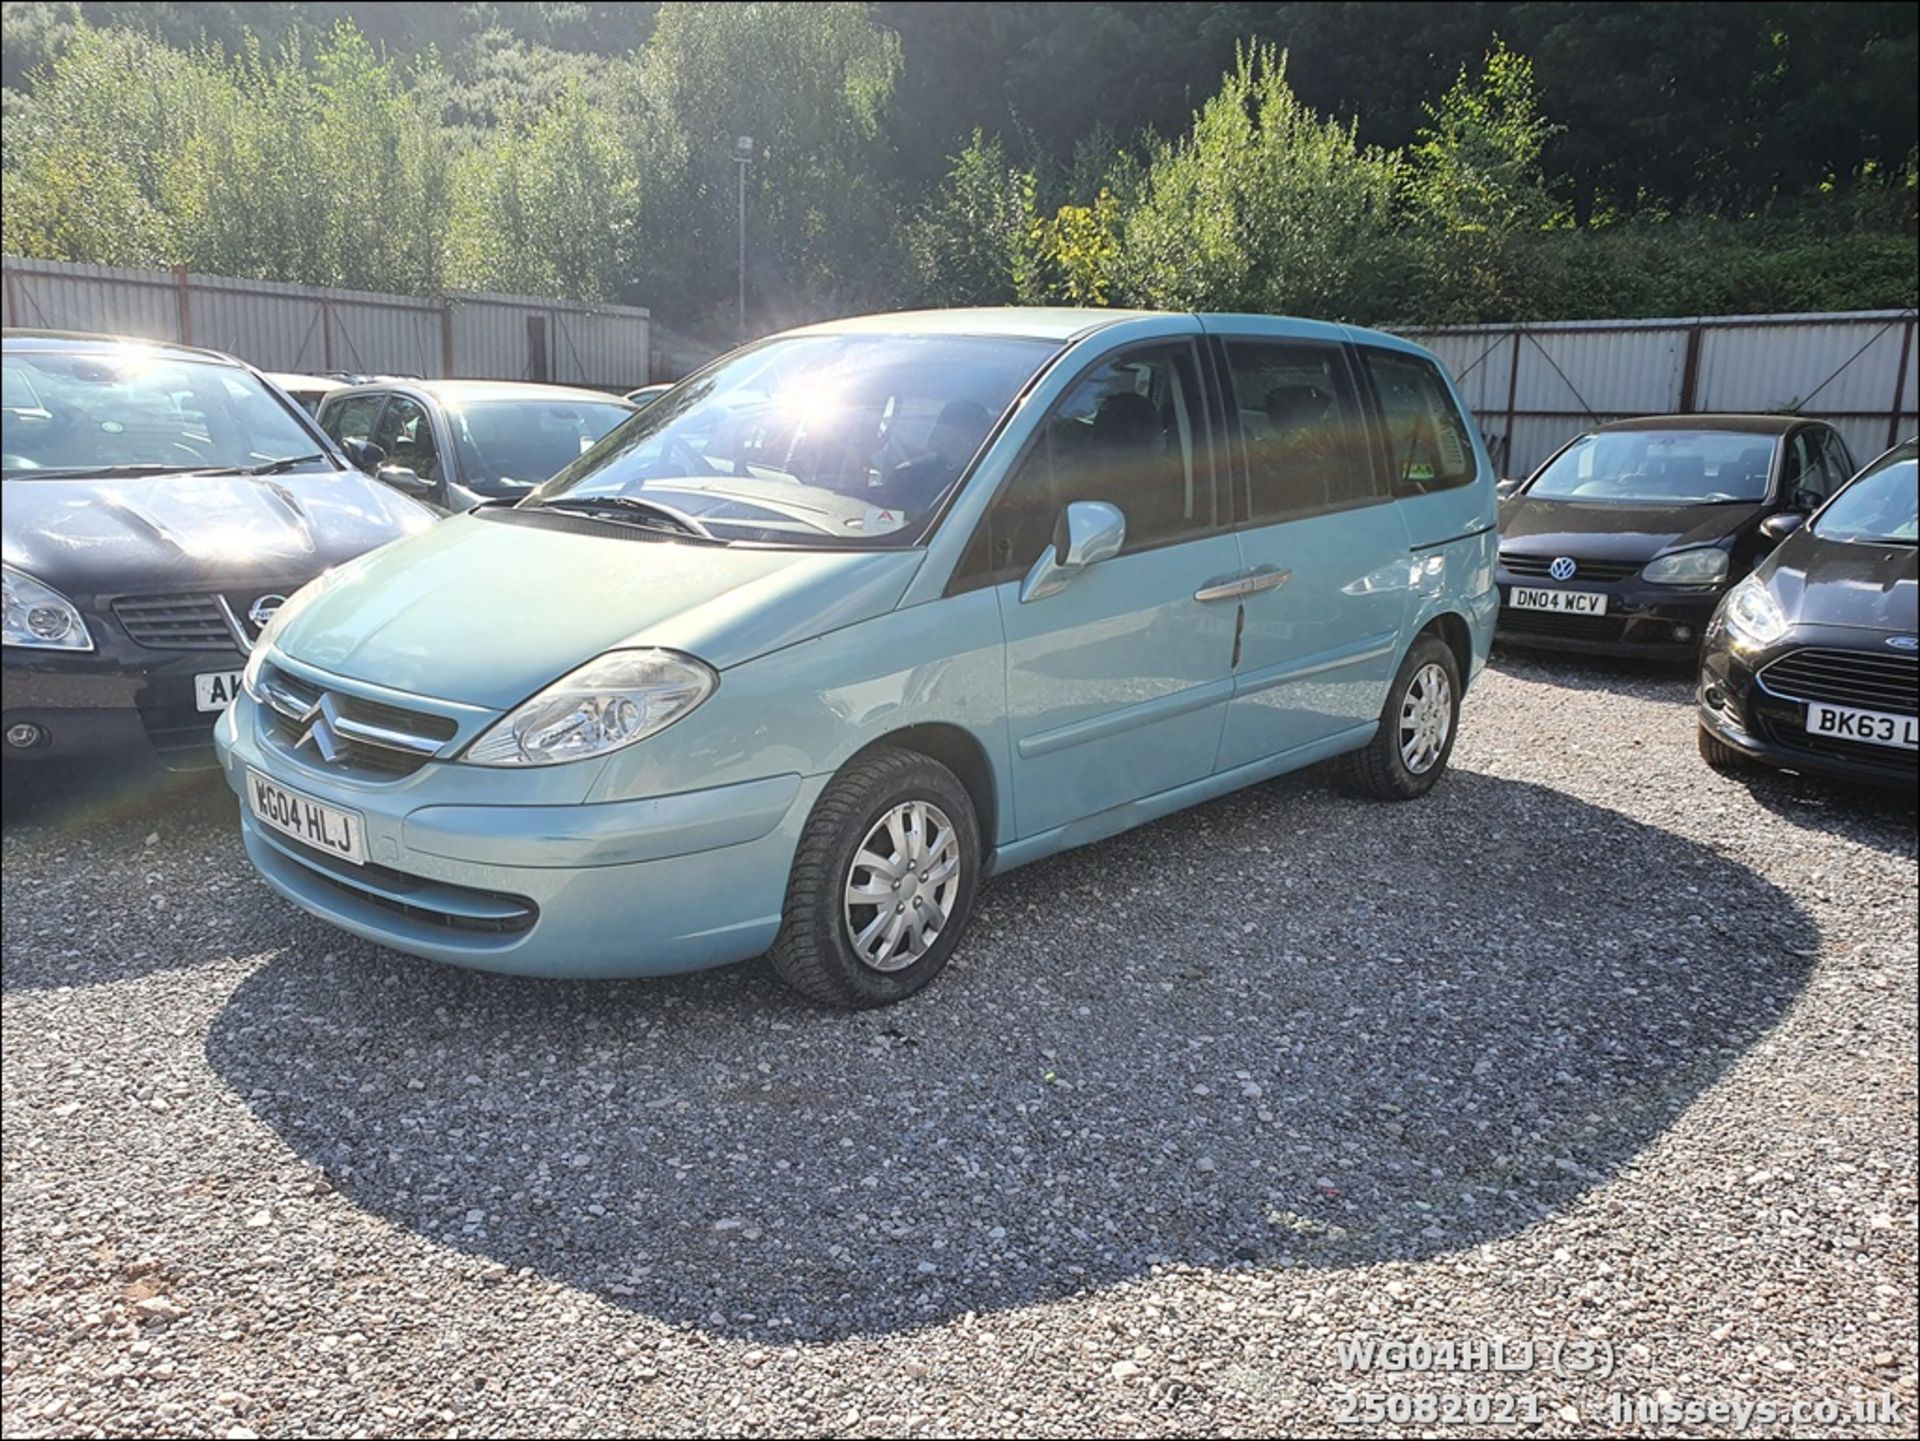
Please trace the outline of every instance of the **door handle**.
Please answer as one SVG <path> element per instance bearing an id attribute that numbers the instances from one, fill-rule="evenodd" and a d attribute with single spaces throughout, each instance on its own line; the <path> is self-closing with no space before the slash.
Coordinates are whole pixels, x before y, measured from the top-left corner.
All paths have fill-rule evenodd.
<path id="1" fill-rule="evenodd" d="M 1250 595 L 1281 587 L 1291 580 L 1291 571 L 1269 567 L 1263 567 L 1236 576 L 1220 578 L 1209 582 L 1194 593 L 1194 600 L 1204 603 L 1243 598 Z"/>
<path id="2" fill-rule="evenodd" d="M 1246 575 L 1242 574 L 1211 580 L 1195 592 L 1193 597 L 1197 602 L 1208 603 L 1236 599 L 1245 594 Z"/>

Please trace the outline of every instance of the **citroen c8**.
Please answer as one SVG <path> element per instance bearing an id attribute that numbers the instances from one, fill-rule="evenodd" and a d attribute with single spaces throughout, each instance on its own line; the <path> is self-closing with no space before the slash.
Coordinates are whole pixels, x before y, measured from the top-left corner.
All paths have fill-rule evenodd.
<path id="1" fill-rule="evenodd" d="M 820 1002 L 866 1007 L 907 997 L 946 966 L 985 878 L 1306 764 L 1339 756 L 1356 790 L 1392 800 L 1424 795 L 1446 768 L 1465 688 L 1484 663 L 1497 611 L 1494 472 L 1448 378 L 1426 351 L 1386 334 L 1263 316 L 990 309 L 874 316 L 800 329 L 740 349 L 681 382 L 527 495 L 484 505 L 306 586 L 274 618 L 217 733 L 250 858 L 272 886 L 306 910 L 371 940 L 429 958 L 501 971 L 574 976 L 662 974 L 768 955 L 785 981 Z"/>

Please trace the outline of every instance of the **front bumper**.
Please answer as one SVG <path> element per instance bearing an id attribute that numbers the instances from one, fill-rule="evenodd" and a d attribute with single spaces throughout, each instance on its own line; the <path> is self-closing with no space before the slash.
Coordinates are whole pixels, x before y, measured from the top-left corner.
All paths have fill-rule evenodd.
<path id="1" fill-rule="evenodd" d="M 8 648 L 0 683 L 0 723 L 9 736 L 20 726 L 33 726 L 38 736 L 28 744 L 3 743 L 7 760 L 39 760 L 152 752 L 168 765 L 189 768 L 211 765 L 214 713 L 196 709 L 194 677 L 201 674 L 237 672 L 246 661 L 238 651 L 154 652 L 108 646 L 91 653 L 32 652 Z"/>
<path id="2" fill-rule="evenodd" d="M 1493 637 L 1506 644 L 1600 655 L 1642 656 L 1659 660 L 1691 659 L 1700 650 L 1700 641 L 1726 586 L 1649 585 L 1641 580 L 1588 582 L 1576 579 L 1565 583 L 1511 574 L 1503 565 L 1494 574 L 1500 588 L 1500 618 Z M 1552 610 L 1514 610 L 1507 600 L 1515 584 L 1533 590 L 1571 590 L 1599 592 L 1607 597 L 1607 614 L 1600 616 L 1564 615 Z"/>
<path id="3" fill-rule="evenodd" d="M 1853 782 L 1920 792 L 1920 761 L 1911 752 L 1859 742 L 1810 737 L 1805 730 L 1806 706 L 1801 702 L 1772 693 L 1756 677 L 1767 664 L 1795 650 L 1817 647 L 1844 648 L 1844 635 L 1798 630 L 1771 647 L 1752 653 L 1729 645 L 1722 626 L 1714 626 L 1702 651 L 1696 695 L 1700 725 L 1710 734 L 1754 760 L 1775 767 Z"/>
<path id="4" fill-rule="evenodd" d="M 798 835 L 827 778 L 787 775 L 658 797 L 588 804 L 551 804 L 550 776 L 486 774 L 486 804 L 477 804 L 476 767 L 435 760 L 400 781 L 349 779 L 291 756 L 255 728 L 255 704 L 243 697 L 222 717 L 214 736 L 223 771 L 240 800 L 243 839 L 251 861 L 273 888 L 308 912 L 374 942 L 429 959 L 490 971 L 551 977 L 650 976 L 702 969 L 760 956 L 775 940 Z M 245 800 L 248 769 L 362 818 L 369 863 L 361 867 L 323 855 L 255 822 Z M 526 804 L 502 803 L 518 785 Z"/>

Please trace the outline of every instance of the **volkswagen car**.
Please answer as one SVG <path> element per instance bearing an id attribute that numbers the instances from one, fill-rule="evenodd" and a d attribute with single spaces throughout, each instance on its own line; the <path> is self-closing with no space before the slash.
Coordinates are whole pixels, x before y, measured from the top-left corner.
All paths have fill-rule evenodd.
<path id="1" fill-rule="evenodd" d="M 1115 311 L 984 310 L 867 317 L 789 332 L 724 357 L 633 416 L 544 484 L 340 568 L 299 592 L 271 621 L 217 736 L 249 857 L 273 888 L 314 914 L 395 949 L 470 966 L 541 975 L 656 975 L 769 955 L 788 984 L 824 1003 L 869 1007 L 910 996 L 948 964 L 986 878 L 1308 763 L 1337 758 L 1361 793 L 1411 801 L 1441 779 L 1457 732 L 1461 696 L 1486 659 L 1494 620 L 1493 470 L 1449 379 L 1425 350 L 1384 334 L 1304 321 Z"/>
<path id="2" fill-rule="evenodd" d="M 257 372 L 228 356 L 181 346 L 93 336 L 8 331 L 3 341 L 4 387 L 4 757 L 9 763 L 152 749 L 171 765 L 210 764 L 213 720 L 236 693 L 247 653 L 283 599 L 330 568 L 432 523 L 431 511 L 354 471 L 303 410 Z"/>
<path id="3" fill-rule="evenodd" d="M 1518 486 L 1504 486 L 1499 521 L 1500 640 L 1561 650 L 1689 660 L 1697 654 L 1707 622 L 1727 589 L 1750 571 L 1774 541 L 1763 529 L 1771 516 L 1809 514 L 1843 483 L 1855 468 L 1844 440 L 1832 426 L 1791 416 L 1683 415 L 1618 421 L 1576 436 Z"/>
<path id="4" fill-rule="evenodd" d="M 1758 763 L 1884 785 L 1913 787 L 1920 782 L 1920 577 L 1916 567 L 1916 541 L 1920 536 L 1920 476 L 1912 439 L 1882 455 L 1778 547 L 1753 575 L 1733 588 L 1709 627 L 1699 677 L 1699 746 L 1702 757 L 1717 770 L 1736 770 Z"/>

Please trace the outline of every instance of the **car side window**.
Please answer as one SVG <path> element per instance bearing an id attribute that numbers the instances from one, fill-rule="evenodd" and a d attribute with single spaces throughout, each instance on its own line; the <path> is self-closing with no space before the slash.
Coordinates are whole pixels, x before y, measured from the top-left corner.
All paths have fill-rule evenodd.
<path id="1" fill-rule="evenodd" d="M 386 453 L 387 463 L 411 469 L 423 479 L 432 480 L 439 478 L 440 465 L 430 417 L 423 405 L 408 397 L 395 394 L 382 416 L 372 439 Z"/>
<path id="2" fill-rule="evenodd" d="M 1794 431 L 1789 441 L 1786 471 L 1782 494 L 1789 502 L 1804 492 L 1816 500 L 1822 501 L 1832 494 L 1841 482 L 1832 476 L 1821 430 L 1808 427 Z"/>
<path id="3" fill-rule="evenodd" d="M 386 398 L 381 392 L 346 397 L 323 406 L 323 412 L 319 419 L 322 429 L 339 444 L 350 439 L 364 441 L 369 437 L 382 404 Z"/>
<path id="4" fill-rule="evenodd" d="M 1035 440 L 987 516 L 984 558 L 977 540 L 962 568 L 997 573 L 1030 565 L 1050 540 L 1064 507 L 1075 501 L 1105 501 L 1116 505 L 1127 519 L 1123 554 L 1177 541 L 1214 529 L 1218 519 L 1212 453 L 1193 349 L 1185 343 L 1128 351 L 1100 363 L 1079 380 L 1046 417 Z"/>
<path id="5" fill-rule="evenodd" d="M 1826 494 L 1830 496 L 1849 480 L 1858 468 L 1844 440 L 1837 430 L 1827 429 L 1821 432 L 1821 446 L 1828 483 Z"/>
<path id="6" fill-rule="evenodd" d="M 1418 495 L 1470 484 L 1476 476 L 1476 461 L 1470 432 L 1436 366 L 1420 356 L 1365 347 L 1361 353 L 1378 398 L 1390 466 L 1390 477 L 1395 495 Z"/>
<path id="7" fill-rule="evenodd" d="M 1260 523 L 1366 502 L 1377 496 L 1366 427 L 1344 355 L 1339 346 L 1313 343 L 1230 340 L 1225 342 L 1230 403 L 1235 407 L 1247 466 L 1253 522 Z"/>

